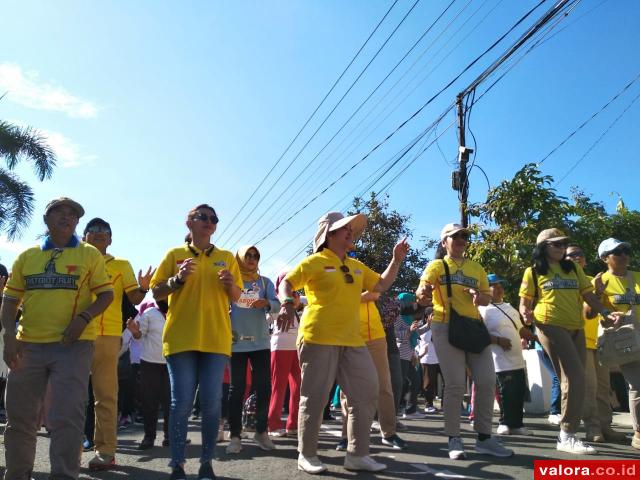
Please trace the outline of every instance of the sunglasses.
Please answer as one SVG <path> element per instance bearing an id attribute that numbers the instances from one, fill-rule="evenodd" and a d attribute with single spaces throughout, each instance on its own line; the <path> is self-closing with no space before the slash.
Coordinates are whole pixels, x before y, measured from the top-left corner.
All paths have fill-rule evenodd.
<path id="1" fill-rule="evenodd" d="M 343 272 L 345 281 L 348 285 L 354 283 L 354 279 L 350 272 L 348 267 L 345 265 L 341 265 L 340 268 L 341 272 Z"/>
<path id="2" fill-rule="evenodd" d="M 260 259 L 260 255 L 255 253 L 253 253 L 249 252 L 245 254 L 245 259 L 249 259 L 258 260 Z"/>
<path id="3" fill-rule="evenodd" d="M 454 240 L 461 239 L 465 241 L 468 241 L 470 237 L 469 233 L 465 232 L 456 232 L 455 234 L 448 236 Z"/>
<path id="4" fill-rule="evenodd" d="M 583 252 L 579 251 L 574 252 L 566 253 L 566 257 L 573 258 L 582 258 L 585 256 Z"/>
<path id="5" fill-rule="evenodd" d="M 609 252 L 609 255 L 620 256 L 624 255 L 629 256 L 631 255 L 631 250 L 627 247 L 619 247 Z"/>
<path id="6" fill-rule="evenodd" d="M 107 233 L 111 234 L 111 231 L 109 227 L 102 225 L 94 225 L 86 229 L 86 233 Z"/>
<path id="7" fill-rule="evenodd" d="M 547 244 L 552 246 L 556 248 L 567 248 L 568 244 L 568 242 L 562 241 L 553 241 L 551 242 L 547 242 Z"/>
<path id="8" fill-rule="evenodd" d="M 220 221 L 215 213 L 210 215 L 209 215 L 205 213 L 197 213 L 192 216 L 192 220 L 195 220 L 204 222 L 208 220 L 209 221 L 213 224 L 216 224 Z"/>

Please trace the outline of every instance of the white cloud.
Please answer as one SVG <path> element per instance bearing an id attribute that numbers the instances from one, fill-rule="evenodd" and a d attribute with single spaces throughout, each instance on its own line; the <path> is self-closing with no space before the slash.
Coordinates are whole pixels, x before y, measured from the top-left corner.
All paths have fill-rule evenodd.
<path id="1" fill-rule="evenodd" d="M 89 101 L 76 97 L 65 89 L 52 83 L 41 80 L 38 73 L 34 71 L 25 71 L 18 65 L 10 63 L 0 63 L 0 95 L 7 93 L 5 99 L 34 109 L 55 111 L 62 112 L 73 118 L 93 118 L 97 116 L 98 110 L 97 106 Z"/>
<path id="2" fill-rule="evenodd" d="M 83 153 L 81 146 L 74 142 L 72 140 L 60 133 L 46 130 L 39 130 L 55 153 L 63 168 L 72 168 L 87 165 L 93 165 L 98 155 Z"/>
<path id="3" fill-rule="evenodd" d="M 29 245 L 18 241 L 10 241 L 6 235 L 0 235 L 0 252 L 5 251 L 3 252 L 19 253 L 25 250 Z M 10 266 L 5 264 L 7 268 Z"/>

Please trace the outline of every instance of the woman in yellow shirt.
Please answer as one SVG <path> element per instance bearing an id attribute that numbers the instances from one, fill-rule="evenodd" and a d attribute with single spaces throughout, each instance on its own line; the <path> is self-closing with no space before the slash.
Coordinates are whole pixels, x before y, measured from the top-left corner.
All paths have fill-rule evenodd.
<path id="1" fill-rule="evenodd" d="M 526 268 L 519 292 L 520 298 L 520 312 L 526 320 L 535 322 L 540 342 L 549 356 L 557 375 L 561 380 L 562 398 L 560 432 L 556 446 L 557 450 L 577 454 L 594 454 L 597 450 L 575 437 L 582 417 L 585 394 L 585 371 L 586 351 L 582 310 L 583 300 L 605 316 L 609 316 L 611 312 L 605 309 L 592 291 L 592 287 L 581 266 L 565 258 L 568 240 L 564 232 L 556 228 L 542 230 L 537 237 L 533 255 L 533 267 Z"/>
<path id="2" fill-rule="evenodd" d="M 628 268 L 632 252 L 630 244 L 613 238 L 609 238 L 600 243 L 598 250 L 599 257 L 607 264 L 607 271 L 602 275 L 595 287 L 603 289 L 602 300 L 605 306 L 618 312 L 627 312 L 635 310 L 632 314 L 635 318 L 637 329 L 638 325 L 637 306 L 640 302 L 640 272 L 630 271 Z M 631 445 L 636 449 L 640 449 L 640 362 L 638 361 L 620 365 L 620 369 L 630 387 L 629 394 L 629 409 L 632 419 L 634 434 Z"/>
<path id="3" fill-rule="evenodd" d="M 322 473 L 327 468 L 317 457 L 318 434 L 323 411 L 331 388 L 335 379 L 349 400 L 349 443 L 344 465 L 349 470 L 380 471 L 387 467 L 369 457 L 370 427 L 374 417 L 378 396 L 378 382 L 374 364 L 360 332 L 359 310 L 362 290 L 381 292 L 387 290 L 396 278 L 400 265 L 407 255 L 409 247 L 405 239 L 394 246 L 392 261 L 382 275 L 378 274 L 356 259 L 347 256 L 347 252 L 353 249 L 353 243 L 366 227 L 367 217 L 362 214 L 346 217 L 339 212 L 330 212 L 320 218 L 314 244 L 314 254 L 304 259 L 288 274 L 280 285 L 281 311 L 277 322 L 285 326 L 294 320 L 294 291 L 304 287 L 308 302 L 300 324 L 297 343 L 302 374 L 300 399 L 298 433 L 299 446 L 298 469 L 313 474 Z"/>
<path id="4" fill-rule="evenodd" d="M 193 405 L 196 385 L 199 386 L 202 421 L 202 450 L 198 478 L 214 478 L 211 462 L 217 438 L 221 401 L 223 376 L 231 351 L 231 328 L 229 312 L 230 303 L 238 300 L 243 285 L 237 261 L 232 253 L 214 246 L 210 241 L 218 222 L 217 214 L 211 206 L 202 203 L 188 213 L 186 224 L 189 230 L 185 244 L 168 251 L 151 280 L 151 285 L 155 300 L 169 299 L 169 309 L 163 333 L 163 353 L 167 361 L 172 394 L 169 431 L 171 451 L 172 480 L 187 479 L 184 471 L 185 457 L 185 446 L 189 414 Z"/>
<path id="5" fill-rule="evenodd" d="M 464 459 L 466 455 L 460 433 L 460 409 L 466 385 L 466 366 L 470 368 L 476 388 L 474 408 L 474 429 L 478 435 L 475 450 L 480 453 L 501 457 L 513 456 L 513 451 L 504 447 L 498 440 L 491 436 L 493 407 L 496 379 L 491 349 L 487 346 L 479 353 L 467 352 L 449 344 L 449 323 L 451 308 L 459 314 L 483 322 L 477 307 L 488 305 L 491 299 L 486 272 L 480 264 L 464 257 L 471 233 L 461 225 L 452 223 L 444 226 L 435 260 L 429 263 L 422 276 L 416 294 L 419 304 L 426 306 L 433 304 L 432 339 L 437 352 L 445 385 L 444 398 L 444 411 L 445 433 L 449 438 L 448 447 L 450 459 Z M 445 263 L 449 271 L 452 295 L 448 299 L 447 278 Z M 501 341 L 494 337 L 493 342 Z"/>

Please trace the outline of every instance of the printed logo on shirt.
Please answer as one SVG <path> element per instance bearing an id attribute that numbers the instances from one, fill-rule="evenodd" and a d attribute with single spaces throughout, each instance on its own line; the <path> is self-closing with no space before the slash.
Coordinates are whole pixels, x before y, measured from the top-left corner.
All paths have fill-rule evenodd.
<path id="1" fill-rule="evenodd" d="M 239 299 L 235 302 L 238 307 L 243 308 L 250 308 L 252 303 L 260 298 L 260 288 L 256 282 L 253 282 L 249 288 L 241 290 L 241 294 Z"/>
<path id="2" fill-rule="evenodd" d="M 46 290 L 61 289 L 77 290 L 77 282 L 79 275 L 61 274 L 56 271 L 55 263 L 55 259 L 51 258 L 46 265 L 43 273 L 28 275 L 24 277 L 26 288 L 26 290 L 38 290 L 42 289 Z"/>
<path id="3" fill-rule="evenodd" d="M 569 289 L 578 290 L 578 279 L 564 279 L 557 274 L 551 279 L 546 281 L 542 284 L 541 289 L 545 291 L 565 289 Z"/>
<path id="4" fill-rule="evenodd" d="M 473 288 L 477 288 L 478 280 L 472 277 L 466 276 L 460 268 L 456 273 L 450 275 L 450 280 L 452 285 L 457 284 L 466 287 Z M 440 282 L 442 285 L 446 285 L 447 281 L 446 275 L 441 275 Z"/>
<path id="5" fill-rule="evenodd" d="M 359 275 L 363 274 L 361 273 L 363 272 L 359 269 L 354 269 L 354 274 Z"/>
<path id="6" fill-rule="evenodd" d="M 222 267 L 226 267 L 226 262 L 224 261 L 216 261 L 218 262 L 214 262 L 214 266 Z"/>
<path id="7" fill-rule="evenodd" d="M 324 269 L 324 271 L 329 273 L 331 272 L 335 272 L 336 270 L 336 268 L 332 266 L 325 266 Z"/>
<path id="8" fill-rule="evenodd" d="M 67 272 L 67 274 L 71 274 L 77 271 L 77 265 L 68 265 L 66 266 Z"/>
<path id="9" fill-rule="evenodd" d="M 636 305 L 640 304 L 640 295 L 633 292 L 628 288 L 624 294 L 619 294 L 613 295 L 613 304 L 618 305 Z"/>

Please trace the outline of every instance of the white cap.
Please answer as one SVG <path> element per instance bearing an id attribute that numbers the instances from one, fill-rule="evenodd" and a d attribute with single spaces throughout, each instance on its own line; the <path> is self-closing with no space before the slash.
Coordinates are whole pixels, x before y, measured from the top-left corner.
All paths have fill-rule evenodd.
<path id="1" fill-rule="evenodd" d="M 603 259 L 605 257 L 611 252 L 620 246 L 625 246 L 630 248 L 630 244 L 619 240 L 614 238 L 608 238 L 600 243 L 598 250 L 598 254 L 599 258 Z"/>

